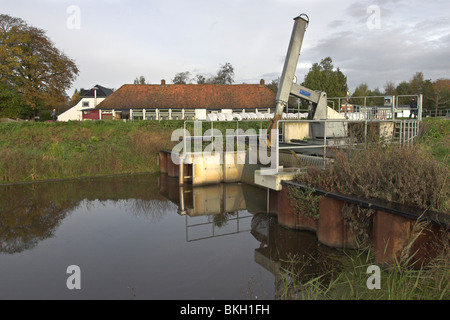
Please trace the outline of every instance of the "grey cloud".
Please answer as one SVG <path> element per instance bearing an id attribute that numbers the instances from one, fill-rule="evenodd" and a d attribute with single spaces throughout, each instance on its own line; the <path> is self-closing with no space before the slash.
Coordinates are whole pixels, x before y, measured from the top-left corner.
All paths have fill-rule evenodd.
<path id="1" fill-rule="evenodd" d="M 329 55 L 333 60 L 335 67 L 339 67 L 347 76 L 350 89 L 365 81 L 371 88 L 383 88 L 387 80 L 397 82 L 407 80 L 417 72 L 423 72 L 426 79 L 435 79 L 445 77 L 449 77 L 450 61 L 448 54 L 450 47 L 450 19 L 445 16 L 428 19 L 425 15 L 420 21 L 416 18 L 411 20 L 401 17 L 396 19 L 394 17 L 382 25 L 381 29 L 369 30 L 362 19 L 353 21 L 354 25 L 337 20 L 330 23 L 336 27 L 334 32 L 327 37 L 317 42 L 316 46 L 303 54 L 303 59 L 318 62 Z M 353 3 L 348 9 L 349 15 L 354 18 L 365 12 L 368 2 Z M 388 2 L 382 1 L 371 1 L 381 5 Z M 398 5 L 404 1 L 396 1 Z"/>
<path id="2" fill-rule="evenodd" d="M 332 21 L 327 25 L 331 28 L 335 28 L 343 26 L 348 22 L 344 20 L 335 20 L 333 21 Z"/>

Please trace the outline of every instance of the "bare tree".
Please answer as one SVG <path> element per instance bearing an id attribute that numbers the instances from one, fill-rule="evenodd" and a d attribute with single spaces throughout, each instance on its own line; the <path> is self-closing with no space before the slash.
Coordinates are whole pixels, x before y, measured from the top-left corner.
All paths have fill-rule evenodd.
<path id="1" fill-rule="evenodd" d="M 207 80 L 208 83 L 217 84 L 233 84 L 234 82 L 234 70 L 233 66 L 229 63 L 228 62 L 221 66 L 221 67 L 218 71 L 216 76 L 213 77 Z"/>
<path id="2" fill-rule="evenodd" d="M 188 71 L 184 71 L 186 72 L 180 72 L 176 74 L 172 81 L 174 84 L 186 84 L 190 83 L 190 72 Z"/>
<path id="3" fill-rule="evenodd" d="M 194 80 L 195 80 L 197 84 L 205 84 L 207 81 L 205 77 L 203 75 L 199 74 L 195 76 Z"/>

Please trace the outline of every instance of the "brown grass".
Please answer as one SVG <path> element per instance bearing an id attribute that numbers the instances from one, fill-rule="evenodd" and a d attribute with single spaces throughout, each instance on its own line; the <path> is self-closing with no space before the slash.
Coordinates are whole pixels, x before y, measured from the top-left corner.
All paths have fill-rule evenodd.
<path id="1" fill-rule="evenodd" d="M 314 168 L 308 169 L 306 173 L 296 177 L 297 181 L 331 191 L 367 198 L 379 199 L 422 208 L 448 212 L 449 208 L 448 198 L 450 193 L 448 185 L 449 169 L 446 165 L 433 158 L 426 149 L 420 146 L 415 146 L 407 148 L 401 148 L 397 146 L 384 146 L 380 144 L 376 144 L 366 150 L 355 151 L 351 157 L 342 152 L 338 153 L 333 164 L 329 165 L 325 170 Z"/>

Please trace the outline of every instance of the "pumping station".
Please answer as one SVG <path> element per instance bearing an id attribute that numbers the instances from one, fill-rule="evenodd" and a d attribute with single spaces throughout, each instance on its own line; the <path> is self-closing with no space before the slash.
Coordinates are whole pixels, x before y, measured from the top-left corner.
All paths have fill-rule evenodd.
<path id="1" fill-rule="evenodd" d="M 180 214 L 185 215 L 213 212 L 212 203 L 202 199 L 195 199 L 195 187 L 216 186 L 228 183 L 242 183 L 263 189 L 267 194 L 267 200 L 263 207 L 267 213 L 277 215 L 279 224 L 288 228 L 315 232 L 319 242 L 334 248 L 357 248 L 354 236 L 343 220 L 343 208 L 361 208 L 374 211 L 368 232 L 372 234 L 376 263 L 391 263 L 407 244 L 415 221 L 426 220 L 432 227 L 415 243 L 419 258 L 430 252 L 429 246 L 436 234 L 450 225 L 447 215 L 410 208 L 327 192 L 317 189 L 313 191 L 320 196 L 318 219 L 298 214 L 289 199 L 289 189 L 305 190 L 309 188 L 294 181 L 294 177 L 300 175 L 309 167 L 322 168 L 333 162 L 337 153 L 343 151 L 348 153 L 359 148 L 365 148 L 369 139 L 375 135 L 386 143 L 407 147 L 413 144 L 419 133 L 423 98 L 420 94 L 406 98 L 416 98 L 418 107 L 417 118 L 408 119 L 409 109 L 398 104 L 403 97 L 395 96 L 379 97 L 382 103 L 376 106 L 366 106 L 366 100 L 375 97 L 361 97 L 361 105 L 350 104 L 347 97 L 328 97 L 326 92 L 309 89 L 296 83 L 295 74 L 305 33 L 310 20 L 306 14 L 294 18 L 294 24 L 277 92 L 274 113 L 251 120 L 242 116 L 222 119 L 233 128 L 224 133 L 217 129 L 220 117 L 210 118 L 205 121 L 187 121 L 177 136 L 179 142 L 173 150 L 161 150 L 158 159 L 161 173 L 176 179 L 179 189 Z M 291 96 L 307 104 L 307 110 L 289 110 L 288 101 Z M 222 208 L 229 206 L 231 197 L 218 194 L 215 205 Z M 247 121 L 258 124 L 252 127 L 244 126 Z M 225 189 L 212 187 L 216 191 Z M 225 204 L 220 199 L 228 199 Z M 233 198 L 240 198 L 236 193 Z"/>

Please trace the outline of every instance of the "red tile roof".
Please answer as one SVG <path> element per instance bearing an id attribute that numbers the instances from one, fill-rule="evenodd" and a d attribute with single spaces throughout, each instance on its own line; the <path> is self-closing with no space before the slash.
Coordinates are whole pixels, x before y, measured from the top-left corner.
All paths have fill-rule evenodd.
<path id="1" fill-rule="evenodd" d="M 213 109 L 235 109 L 270 108 L 275 106 L 275 93 L 266 87 L 262 80 L 260 85 L 250 84 L 228 85 L 206 84 L 199 85 L 195 84 L 180 85 L 176 84 L 166 85 L 124 85 L 97 106 L 98 109 L 112 109 L 151 108 L 166 109 L 170 108 L 175 109 L 198 109 L 202 108 Z"/>

